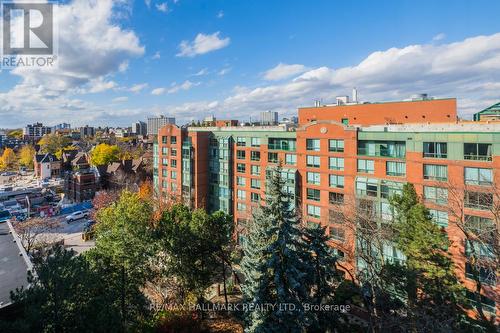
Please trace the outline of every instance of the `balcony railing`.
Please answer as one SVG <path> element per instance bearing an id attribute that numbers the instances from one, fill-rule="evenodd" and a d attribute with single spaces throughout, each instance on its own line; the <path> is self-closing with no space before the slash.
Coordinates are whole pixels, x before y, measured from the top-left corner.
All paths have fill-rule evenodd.
<path id="1" fill-rule="evenodd" d="M 488 161 L 492 161 L 492 156 L 490 155 L 481 155 L 467 154 L 469 155 L 464 155 L 464 159 L 467 160 Z"/>
<path id="2" fill-rule="evenodd" d="M 399 151 L 392 152 L 388 149 L 377 149 L 374 151 L 370 151 L 370 149 L 366 148 L 358 147 L 357 151 L 358 155 L 367 156 L 386 157 L 401 158 L 405 158 L 405 152 L 397 152 Z"/>

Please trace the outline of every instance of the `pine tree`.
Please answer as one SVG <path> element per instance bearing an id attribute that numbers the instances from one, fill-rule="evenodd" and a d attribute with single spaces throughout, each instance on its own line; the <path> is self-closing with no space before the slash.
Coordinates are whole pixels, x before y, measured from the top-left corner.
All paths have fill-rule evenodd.
<path id="1" fill-rule="evenodd" d="M 309 322 L 308 315 L 304 312 L 303 303 L 308 300 L 308 293 L 306 281 L 307 270 L 304 262 L 305 250 L 302 234 L 290 194 L 285 191 L 285 182 L 281 176 L 281 166 L 271 172 L 267 182 L 266 204 L 254 217 L 247 241 L 244 247 L 244 256 L 242 262 L 242 268 L 245 279 L 243 290 L 246 302 L 258 305 L 272 304 L 276 307 L 262 311 L 246 311 L 246 317 L 247 323 L 246 332 L 302 332 Z"/>
<path id="2" fill-rule="evenodd" d="M 402 195 L 396 195 L 390 200 L 395 212 L 394 226 L 396 231 L 396 243 L 399 249 L 404 253 L 407 258 L 405 265 L 406 271 L 406 289 L 408 301 L 409 329 L 419 331 L 458 331 L 466 317 L 463 308 L 465 304 L 463 296 L 463 288 L 459 283 L 454 272 L 453 264 L 447 250 L 449 243 L 445 233 L 433 222 L 428 210 L 420 201 L 412 184 L 405 184 Z"/>
<path id="3" fill-rule="evenodd" d="M 307 284 L 312 287 L 311 304 L 319 305 L 320 304 L 334 304 L 334 298 L 335 286 L 341 279 L 336 267 L 336 257 L 331 248 L 327 243 L 329 239 L 325 232 L 325 227 L 314 227 L 306 229 L 304 234 L 307 248 L 310 252 L 308 258 L 310 265 Z M 324 311 L 318 311 L 314 313 L 313 322 L 307 332 L 325 332 L 332 331 L 338 327 L 338 318 L 336 312 Z"/>

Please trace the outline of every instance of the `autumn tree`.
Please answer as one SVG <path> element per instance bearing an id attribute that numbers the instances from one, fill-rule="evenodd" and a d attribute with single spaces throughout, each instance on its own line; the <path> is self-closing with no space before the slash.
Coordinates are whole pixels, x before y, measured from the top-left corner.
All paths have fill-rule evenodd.
<path id="1" fill-rule="evenodd" d="M 13 169 L 15 166 L 17 161 L 17 157 L 13 150 L 10 148 L 6 148 L 3 152 L 2 156 L 0 158 L 0 165 L 2 169 Z"/>
<path id="2" fill-rule="evenodd" d="M 96 166 L 108 165 L 109 164 L 118 161 L 120 156 L 120 149 L 115 145 L 110 145 L 103 143 L 98 145 L 92 150 L 91 155 L 91 163 Z"/>
<path id="3" fill-rule="evenodd" d="M 23 137 L 23 130 L 21 129 L 13 129 L 15 130 L 10 130 L 7 134 L 7 135 L 9 138 L 22 139 Z"/>
<path id="4" fill-rule="evenodd" d="M 44 243 L 44 239 L 42 239 L 41 235 L 57 228 L 59 226 L 58 222 L 54 219 L 46 218 L 31 218 L 25 221 L 17 221 L 13 222 L 13 226 L 20 238 L 23 246 L 28 253 L 32 252 L 39 245 Z"/>
<path id="5" fill-rule="evenodd" d="M 46 153 L 56 154 L 56 153 L 60 152 L 65 148 L 71 145 L 72 140 L 68 137 L 56 134 L 48 134 L 43 136 L 38 143 L 40 146 L 40 152 L 45 154 Z"/>
<path id="6" fill-rule="evenodd" d="M 24 145 L 20 150 L 18 155 L 19 157 L 19 164 L 29 169 L 33 169 L 34 163 L 34 157 L 36 153 L 36 152 L 33 146 L 29 145 Z"/>

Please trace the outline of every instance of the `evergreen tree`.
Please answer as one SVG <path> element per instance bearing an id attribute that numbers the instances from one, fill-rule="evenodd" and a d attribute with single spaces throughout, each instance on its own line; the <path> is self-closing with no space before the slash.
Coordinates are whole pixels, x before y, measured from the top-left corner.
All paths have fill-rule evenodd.
<path id="1" fill-rule="evenodd" d="M 464 291 L 455 274 L 453 264 L 447 251 L 449 244 L 446 234 L 433 222 L 428 210 L 420 201 L 412 184 L 405 184 L 402 195 L 395 195 L 391 200 L 395 215 L 394 226 L 396 233 L 396 244 L 406 257 L 405 270 L 405 283 L 409 321 L 408 320 L 409 329 L 415 331 L 439 331 L 444 332 L 457 331 L 467 318 L 463 310 L 465 306 Z"/>
<path id="2" fill-rule="evenodd" d="M 242 269 L 245 279 L 243 287 L 245 301 L 257 305 L 274 304 L 275 308 L 269 308 L 262 311 L 247 311 L 245 315 L 247 323 L 246 332 L 302 332 L 309 322 L 308 315 L 304 312 L 303 303 L 309 299 L 306 281 L 307 270 L 303 261 L 305 249 L 302 237 L 302 231 L 292 203 L 290 194 L 285 191 L 285 182 L 281 176 L 281 166 L 271 172 L 267 182 L 266 204 L 254 217 L 244 249 L 244 256 L 242 262 Z"/>
<path id="3" fill-rule="evenodd" d="M 304 234 L 307 248 L 310 252 L 306 260 L 310 263 L 309 268 L 309 273 L 307 279 L 307 284 L 312 287 L 311 303 L 316 305 L 323 304 L 335 304 L 335 287 L 340 282 L 341 278 L 336 268 L 336 257 L 328 243 L 329 239 L 325 232 L 326 227 L 314 227 L 306 229 Z M 307 332 L 331 332 L 338 327 L 338 314 L 334 312 L 321 310 L 314 313 L 313 321 Z"/>

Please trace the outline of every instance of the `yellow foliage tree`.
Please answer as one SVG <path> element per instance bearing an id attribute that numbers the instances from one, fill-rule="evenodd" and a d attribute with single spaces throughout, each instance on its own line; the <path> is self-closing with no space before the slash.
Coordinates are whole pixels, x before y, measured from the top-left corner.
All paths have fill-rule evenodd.
<path id="1" fill-rule="evenodd" d="M 4 169 L 12 169 L 15 167 L 17 159 L 16 155 L 12 149 L 10 148 L 6 148 L 3 153 L 1 157 L 2 167 Z"/>
<path id="2" fill-rule="evenodd" d="M 111 163 L 119 160 L 120 154 L 120 149 L 115 145 L 110 145 L 104 143 L 97 145 L 91 153 L 91 163 L 96 166 L 107 165 Z"/>
<path id="3" fill-rule="evenodd" d="M 19 163 L 21 166 L 25 166 L 27 168 L 31 169 L 34 167 L 33 164 L 34 156 L 36 152 L 33 146 L 29 145 L 24 145 L 19 152 Z"/>
<path id="4" fill-rule="evenodd" d="M 61 149 L 66 147 L 70 145 L 72 141 L 71 138 L 55 134 L 48 134 L 41 138 L 38 144 L 40 145 L 40 149 L 42 153 L 49 153 L 54 154 L 61 150 Z"/>

